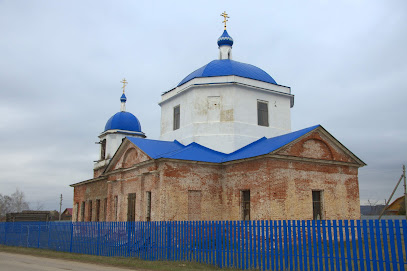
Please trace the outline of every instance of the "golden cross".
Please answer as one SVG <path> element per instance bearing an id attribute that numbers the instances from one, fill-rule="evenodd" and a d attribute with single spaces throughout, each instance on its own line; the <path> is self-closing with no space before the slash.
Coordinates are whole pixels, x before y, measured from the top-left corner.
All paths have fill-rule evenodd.
<path id="1" fill-rule="evenodd" d="M 123 83 L 123 88 L 122 86 L 123 92 L 124 94 L 125 92 L 125 88 L 128 83 L 124 77 L 123 80 L 120 82 Z"/>
<path id="2" fill-rule="evenodd" d="M 224 17 L 224 22 L 223 20 L 224 26 L 225 31 L 226 29 L 226 22 L 228 21 L 227 18 L 229 18 L 227 13 L 224 11 L 220 16 Z"/>

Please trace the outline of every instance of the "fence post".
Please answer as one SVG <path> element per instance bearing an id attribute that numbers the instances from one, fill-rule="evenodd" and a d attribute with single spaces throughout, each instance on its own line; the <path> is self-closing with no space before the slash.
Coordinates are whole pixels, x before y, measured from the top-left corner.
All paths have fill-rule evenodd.
<path id="1" fill-rule="evenodd" d="M 4 245 L 8 244 L 7 243 L 7 230 L 8 226 L 7 228 L 8 223 L 6 221 L 5 223 L 4 238 Z"/>
<path id="2" fill-rule="evenodd" d="M 126 223 L 127 235 L 128 235 L 127 238 L 127 257 L 130 257 L 130 252 L 131 248 L 130 244 L 131 240 L 131 224 L 132 222 L 130 221 L 128 221 L 123 223 Z"/>
<path id="3" fill-rule="evenodd" d="M 70 225 L 70 253 L 72 253 L 73 243 L 73 222 L 71 222 Z"/>
<path id="4" fill-rule="evenodd" d="M 167 260 L 170 260 L 171 246 L 171 221 L 169 221 L 165 222 L 167 223 Z"/>
<path id="5" fill-rule="evenodd" d="M 41 247 L 40 246 L 40 242 L 41 232 L 41 222 L 38 222 L 38 239 L 37 248 Z"/>
<path id="6" fill-rule="evenodd" d="M 48 222 L 48 238 L 47 249 L 50 249 L 50 241 L 51 227 L 52 223 L 51 225 L 52 222 Z"/>
<path id="7" fill-rule="evenodd" d="M 216 259 L 217 265 L 220 269 L 222 267 L 221 250 L 221 244 L 220 221 L 216 221 L 216 255 Z"/>
<path id="8" fill-rule="evenodd" d="M 100 254 L 100 234 L 101 236 L 100 231 L 100 223 L 102 222 L 97 222 L 97 249 L 96 247 L 97 251 L 97 256 L 101 255 Z"/>
<path id="9" fill-rule="evenodd" d="M 26 247 L 29 247 L 29 243 L 30 233 L 30 226 L 28 223 L 27 227 L 27 231 L 26 242 Z"/>

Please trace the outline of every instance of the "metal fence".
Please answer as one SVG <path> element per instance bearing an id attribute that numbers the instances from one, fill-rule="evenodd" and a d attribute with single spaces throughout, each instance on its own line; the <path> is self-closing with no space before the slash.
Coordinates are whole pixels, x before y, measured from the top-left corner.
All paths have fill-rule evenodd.
<path id="1" fill-rule="evenodd" d="M 133 257 L 148 260 L 192 261 L 212 264 L 221 267 L 230 267 L 242 269 L 277 270 L 299 270 L 312 271 L 335 270 L 375 271 L 380 270 L 405 270 L 407 245 L 406 240 L 407 224 L 406 220 L 349 220 L 323 220 L 319 221 L 192 221 L 170 222 L 76 222 L 72 223 L 44 222 L 10 222 L 0 223 L 0 245 L 40 248 L 68 252 L 108 256 Z"/>

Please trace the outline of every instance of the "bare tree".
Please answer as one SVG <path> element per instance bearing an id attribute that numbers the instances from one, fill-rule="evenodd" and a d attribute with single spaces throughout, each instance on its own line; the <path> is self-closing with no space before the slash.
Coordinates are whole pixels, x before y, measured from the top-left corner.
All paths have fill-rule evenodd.
<path id="1" fill-rule="evenodd" d="M 13 200 L 13 204 L 14 212 L 20 212 L 24 210 L 28 210 L 29 209 L 29 205 L 28 204 L 25 200 L 25 194 L 17 188 L 15 192 L 11 195 L 11 197 Z"/>
<path id="2" fill-rule="evenodd" d="M 25 200 L 25 194 L 17 188 L 15 192 L 10 196 L 8 195 L 4 195 L 0 194 L 0 217 L 2 217 L 11 212 L 20 212 L 24 210 L 28 210 L 29 209 L 29 205 L 28 204 Z"/>
<path id="3" fill-rule="evenodd" d="M 6 215 L 7 213 L 11 212 L 12 200 L 11 196 L 5 195 L 0 194 L 0 217 L 2 217 Z"/>
<path id="4" fill-rule="evenodd" d="M 368 203 L 368 204 L 370 207 L 369 215 L 379 215 L 382 210 L 383 210 L 384 206 L 385 205 L 379 204 L 379 200 L 370 200 L 369 198 Z"/>

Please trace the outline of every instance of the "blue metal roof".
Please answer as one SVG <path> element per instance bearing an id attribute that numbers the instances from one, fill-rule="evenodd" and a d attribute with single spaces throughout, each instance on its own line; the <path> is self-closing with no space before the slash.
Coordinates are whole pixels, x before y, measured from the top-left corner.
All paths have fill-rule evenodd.
<path id="1" fill-rule="evenodd" d="M 105 126 L 105 130 L 103 131 L 112 130 L 124 130 L 137 132 L 141 132 L 141 126 L 139 120 L 132 114 L 128 112 L 123 111 L 117 113 L 110 118 L 107 122 Z"/>
<path id="2" fill-rule="evenodd" d="M 225 59 L 223 60 L 214 60 L 202 67 L 193 72 L 183 79 L 178 85 L 179 86 L 195 78 L 209 77 L 234 75 L 242 77 L 256 80 L 274 84 L 277 84 L 275 80 L 267 73 L 261 69 L 253 65 L 248 64 L 239 62 L 233 60 Z"/>
<path id="3" fill-rule="evenodd" d="M 146 139 L 137 137 L 127 137 L 131 142 L 142 150 L 153 159 L 157 159 L 162 157 L 168 154 L 182 149 L 186 146 L 182 144 L 175 140 L 176 141 L 166 141 Z"/>
<path id="4" fill-rule="evenodd" d="M 127 99 L 124 93 L 123 93 L 120 99 L 121 102 L 126 102 L 127 100 Z"/>
<path id="5" fill-rule="evenodd" d="M 311 127 L 279 136 L 268 139 L 264 137 L 234 152 L 229 154 L 223 162 L 248 158 L 262 155 L 267 154 L 276 150 L 304 135 L 313 130 L 319 127 L 321 125 L 317 125 Z"/>
<path id="6" fill-rule="evenodd" d="M 233 44 L 233 38 L 229 36 L 228 32 L 225 29 L 223 33 L 218 39 L 217 42 L 218 46 L 229 45 L 227 46 L 232 46 Z"/>
<path id="7" fill-rule="evenodd" d="M 160 156 L 163 158 L 167 158 L 183 160 L 198 161 L 206 162 L 219 163 L 223 161 L 221 160 L 227 156 L 227 155 L 223 153 L 210 149 L 201 145 L 197 143 L 193 142 L 183 148 L 172 153 L 170 153 Z"/>
<path id="8" fill-rule="evenodd" d="M 192 143 L 186 146 L 176 141 L 162 141 L 131 137 L 127 137 L 130 141 L 142 150 L 153 159 L 165 158 L 203 162 L 220 163 L 254 157 L 270 153 L 295 140 L 320 126 L 319 124 L 305 129 L 268 139 L 264 137 L 232 153 L 227 154 L 213 150 L 196 143 Z"/>

